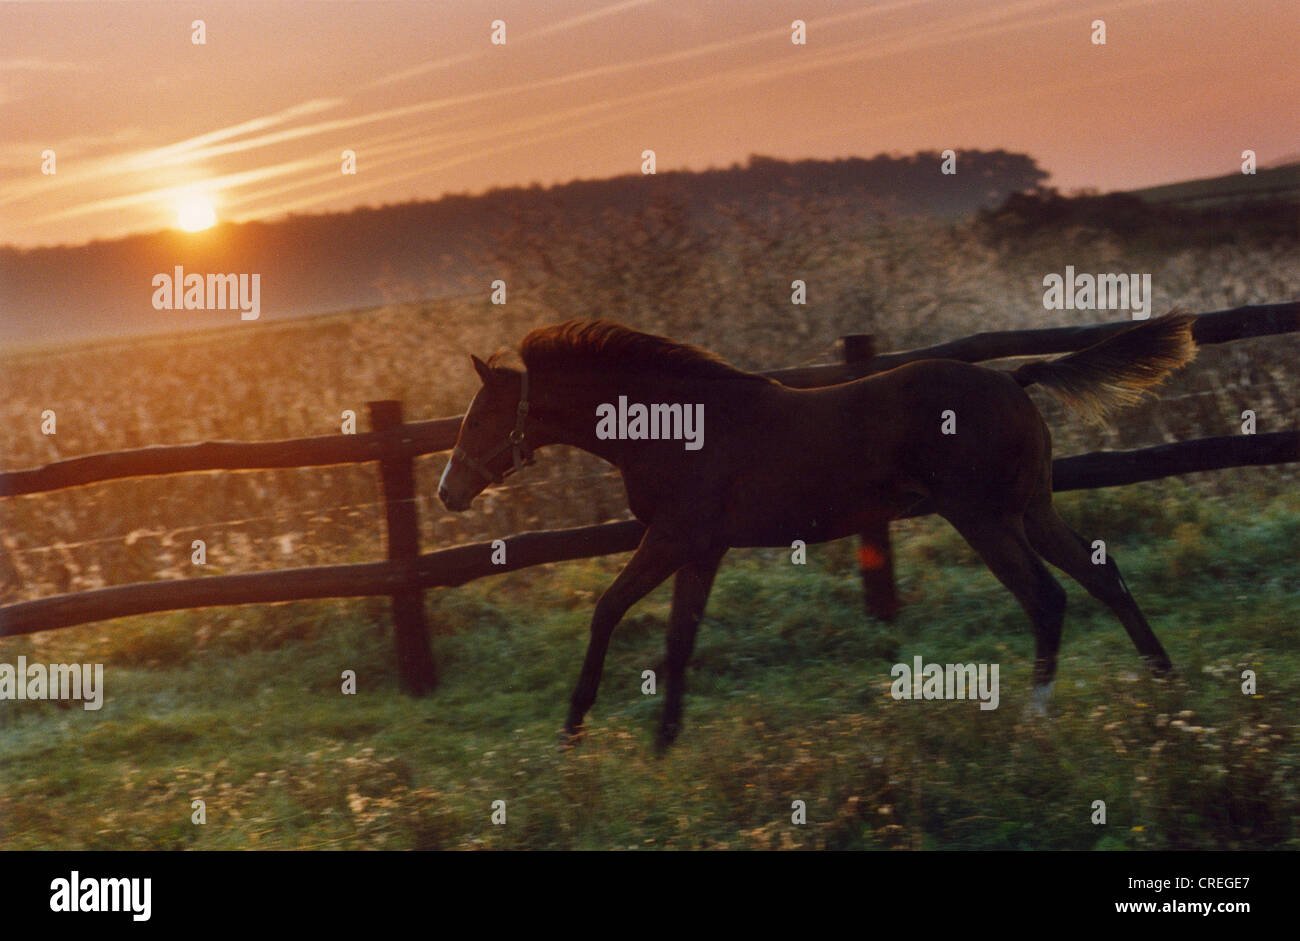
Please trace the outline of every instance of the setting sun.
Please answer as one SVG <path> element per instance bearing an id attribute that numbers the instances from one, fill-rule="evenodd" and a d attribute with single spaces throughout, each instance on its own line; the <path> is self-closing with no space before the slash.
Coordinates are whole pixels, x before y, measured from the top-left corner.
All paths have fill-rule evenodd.
<path id="1" fill-rule="evenodd" d="M 180 199 L 177 206 L 177 224 L 180 229 L 190 232 L 196 232 L 209 228 L 216 223 L 216 213 L 213 204 L 206 196 L 199 194 L 188 194 Z"/>

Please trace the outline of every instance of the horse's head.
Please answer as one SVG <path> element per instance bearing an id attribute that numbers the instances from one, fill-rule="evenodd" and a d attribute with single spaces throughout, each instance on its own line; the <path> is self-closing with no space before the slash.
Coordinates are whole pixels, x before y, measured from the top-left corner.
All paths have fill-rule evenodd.
<path id="1" fill-rule="evenodd" d="M 472 355 L 472 363 L 484 384 L 474 397 L 464 418 L 452 456 L 443 473 L 438 488 L 439 498 L 448 509 L 457 512 L 468 509 L 473 499 L 491 483 L 498 483 L 511 473 L 532 462 L 531 451 L 525 440 L 529 404 L 527 372 L 486 363 Z"/>

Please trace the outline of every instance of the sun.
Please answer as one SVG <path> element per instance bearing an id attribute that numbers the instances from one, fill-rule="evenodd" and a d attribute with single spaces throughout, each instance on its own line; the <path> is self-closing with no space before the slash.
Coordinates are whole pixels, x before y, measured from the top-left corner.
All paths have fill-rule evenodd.
<path id="1" fill-rule="evenodd" d="M 212 201 L 203 194 L 192 193 L 181 196 L 177 204 L 177 223 L 179 228 L 188 232 L 198 232 L 209 228 L 216 223 L 216 212 Z"/>

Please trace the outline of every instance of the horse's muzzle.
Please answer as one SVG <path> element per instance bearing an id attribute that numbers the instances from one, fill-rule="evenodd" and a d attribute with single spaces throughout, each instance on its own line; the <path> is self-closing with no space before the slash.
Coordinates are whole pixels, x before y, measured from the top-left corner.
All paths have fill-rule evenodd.
<path id="1" fill-rule="evenodd" d="M 440 484 L 438 491 L 439 498 L 447 510 L 454 512 L 462 512 L 468 510 L 473 500 L 465 500 L 452 494 L 445 484 Z"/>

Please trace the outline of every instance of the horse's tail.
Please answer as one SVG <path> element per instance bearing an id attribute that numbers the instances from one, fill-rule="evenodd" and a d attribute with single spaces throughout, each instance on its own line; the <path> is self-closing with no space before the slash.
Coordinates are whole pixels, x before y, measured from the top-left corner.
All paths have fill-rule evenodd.
<path id="1" fill-rule="evenodd" d="M 1040 384 L 1067 405 L 1079 411 L 1091 420 L 1102 422 L 1110 412 L 1137 404 L 1147 389 L 1160 383 L 1173 371 L 1195 358 L 1197 347 L 1192 335 L 1196 315 L 1176 310 L 1157 318 L 1133 325 L 1093 345 L 1055 360 L 1042 360 L 1025 363 L 1010 374 L 1022 386 Z"/>

